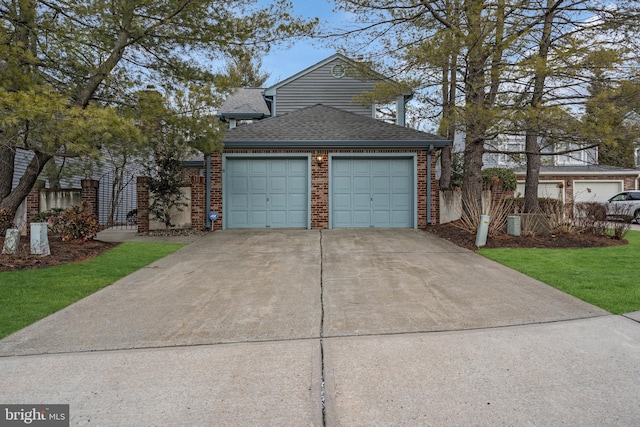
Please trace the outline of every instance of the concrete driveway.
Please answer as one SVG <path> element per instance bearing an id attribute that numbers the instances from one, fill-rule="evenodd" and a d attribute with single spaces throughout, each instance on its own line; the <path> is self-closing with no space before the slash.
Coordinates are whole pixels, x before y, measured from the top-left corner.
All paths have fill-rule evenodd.
<path id="1" fill-rule="evenodd" d="M 420 230 L 217 231 L 79 302 L 0 341 L 0 403 L 70 403 L 72 425 L 460 425 L 579 424 L 637 425 L 640 421 L 640 315 L 615 316 Z"/>

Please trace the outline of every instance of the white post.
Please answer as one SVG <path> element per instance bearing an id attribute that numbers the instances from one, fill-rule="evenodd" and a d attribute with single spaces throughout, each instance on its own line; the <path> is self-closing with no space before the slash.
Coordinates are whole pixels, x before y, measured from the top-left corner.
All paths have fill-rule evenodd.
<path id="1" fill-rule="evenodd" d="M 48 240 L 47 227 L 47 223 L 46 222 L 42 223 L 31 223 L 30 231 L 31 237 L 30 243 L 31 245 L 31 254 L 35 255 L 46 256 L 50 255 L 50 250 Z"/>
<path id="2" fill-rule="evenodd" d="M 18 253 L 20 236 L 20 230 L 16 228 L 10 228 L 6 230 L 6 234 L 3 247 L 2 254 L 10 254 L 14 255 Z"/>

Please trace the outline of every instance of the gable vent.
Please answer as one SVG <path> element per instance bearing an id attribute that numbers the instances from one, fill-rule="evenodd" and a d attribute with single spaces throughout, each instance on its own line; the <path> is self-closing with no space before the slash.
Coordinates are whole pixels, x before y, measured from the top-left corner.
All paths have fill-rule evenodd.
<path id="1" fill-rule="evenodd" d="M 333 77 L 337 78 L 341 78 L 344 77 L 345 73 L 345 69 L 343 65 L 341 64 L 335 64 L 331 69 L 331 73 Z"/>

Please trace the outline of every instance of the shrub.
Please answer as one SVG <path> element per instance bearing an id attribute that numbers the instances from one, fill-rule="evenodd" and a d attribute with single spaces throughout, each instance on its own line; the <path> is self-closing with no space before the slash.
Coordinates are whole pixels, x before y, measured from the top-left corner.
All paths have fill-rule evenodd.
<path id="1" fill-rule="evenodd" d="M 47 226 L 50 233 L 54 235 L 60 235 L 62 231 L 60 221 L 60 217 L 65 210 L 61 208 L 53 208 L 46 211 L 40 212 L 34 216 L 31 220 L 31 222 L 47 222 Z"/>
<path id="2" fill-rule="evenodd" d="M 63 241 L 76 240 L 84 241 L 93 239 L 99 230 L 99 223 L 93 214 L 87 209 L 88 205 L 85 201 L 81 206 L 72 206 L 61 214 L 59 219 L 59 223 L 61 231 L 61 236 Z"/>
<path id="3" fill-rule="evenodd" d="M 607 217 L 605 205 L 595 202 L 583 202 L 575 204 L 575 214 L 576 222 L 582 232 L 597 235 L 606 235 L 607 226 L 606 221 Z"/>
<path id="4" fill-rule="evenodd" d="M 0 234 L 4 235 L 7 229 L 12 228 L 14 224 L 13 223 L 14 215 L 12 210 L 3 207 L 0 211 Z"/>
<path id="5" fill-rule="evenodd" d="M 503 183 L 502 187 L 504 191 L 515 191 L 517 187 L 517 179 L 515 173 L 511 170 L 503 168 L 486 168 L 481 171 L 484 187 L 489 189 L 492 185 L 492 181 L 496 179 L 501 180 Z"/>
<path id="6" fill-rule="evenodd" d="M 137 209 L 132 209 L 127 213 L 126 218 L 127 225 L 136 225 L 137 223 Z"/>

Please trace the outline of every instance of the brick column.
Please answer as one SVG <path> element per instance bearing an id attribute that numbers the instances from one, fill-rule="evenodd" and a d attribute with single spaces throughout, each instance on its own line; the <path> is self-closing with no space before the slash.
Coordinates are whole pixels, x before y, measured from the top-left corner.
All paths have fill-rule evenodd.
<path id="1" fill-rule="evenodd" d="M 26 201 L 26 208 L 27 212 L 26 225 L 27 230 L 30 230 L 30 225 L 32 218 L 40 212 L 40 192 L 45 186 L 45 181 L 38 180 L 30 192 L 27 196 Z"/>
<path id="2" fill-rule="evenodd" d="M 197 176 L 190 176 L 191 184 L 191 222 L 192 228 L 204 229 L 206 226 L 206 215 L 209 215 L 206 211 L 205 184 L 205 177 Z"/>
<path id="3" fill-rule="evenodd" d="M 149 192 L 147 183 L 148 179 L 147 177 L 137 176 L 137 225 L 138 233 L 147 232 L 149 231 Z"/>
<path id="4" fill-rule="evenodd" d="M 97 221 L 99 218 L 99 196 L 98 192 L 99 186 L 99 181 L 90 179 L 81 180 L 81 200 L 82 204 L 87 206 L 88 209 L 95 217 Z"/>
<path id="5" fill-rule="evenodd" d="M 222 202 L 222 153 L 212 153 L 211 156 L 211 210 L 217 212 L 219 217 L 214 223 L 213 221 L 211 230 L 222 230 L 222 224 L 223 211 Z M 208 212 L 206 212 L 207 216 Z"/>
<path id="6" fill-rule="evenodd" d="M 311 209 L 312 213 L 311 220 L 311 229 L 328 229 L 329 225 L 328 216 L 329 205 L 328 200 L 328 151 L 318 151 L 313 153 L 311 164 L 311 177 L 312 181 L 311 192 Z M 322 161 L 319 163 L 315 157 L 322 156 Z"/>

